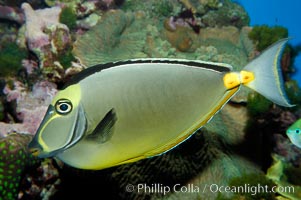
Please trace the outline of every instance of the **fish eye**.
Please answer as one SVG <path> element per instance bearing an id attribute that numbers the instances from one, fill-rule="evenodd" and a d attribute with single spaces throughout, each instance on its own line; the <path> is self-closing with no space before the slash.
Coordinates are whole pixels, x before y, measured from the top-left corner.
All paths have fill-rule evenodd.
<path id="1" fill-rule="evenodd" d="M 62 115 L 65 115 L 71 112 L 72 110 L 72 103 L 67 99 L 61 99 L 57 101 L 55 105 L 55 108 L 57 112 L 58 113 Z"/>
<path id="2" fill-rule="evenodd" d="M 295 132 L 297 134 L 301 134 L 301 129 L 296 129 Z"/>

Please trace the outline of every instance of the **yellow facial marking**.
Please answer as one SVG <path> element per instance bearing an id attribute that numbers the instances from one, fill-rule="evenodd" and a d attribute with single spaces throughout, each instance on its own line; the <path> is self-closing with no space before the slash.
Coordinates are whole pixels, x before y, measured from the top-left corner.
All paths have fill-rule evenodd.
<path id="1" fill-rule="evenodd" d="M 235 72 L 231 72 L 226 74 L 225 74 L 223 78 L 223 80 L 224 84 L 227 89 L 231 89 L 237 87 L 241 84 L 239 74 Z"/>
<path id="2" fill-rule="evenodd" d="M 52 102 L 52 105 L 55 106 L 56 102 L 61 99 L 67 99 L 72 103 L 73 107 L 77 107 L 81 99 L 81 89 L 79 84 L 74 84 L 76 85 L 72 85 L 63 90 L 59 91 L 55 97 Z"/>
<path id="3" fill-rule="evenodd" d="M 39 134 L 38 136 L 38 140 L 43 149 L 43 151 L 48 152 L 50 152 L 50 150 L 46 143 L 45 142 L 42 138 L 42 134 Z M 44 126 L 42 127 L 40 132 L 43 133 L 43 132 L 45 129 L 45 128 L 51 120 L 53 120 L 58 117 L 58 114 L 52 113 L 50 114 L 52 115 L 49 120 L 45 122 L 46 123 L 42 125 Z"/>
<path id="4" fill-rule="evenodd" d="M 245 71 L 241 71 L 240 74 L 241 78 L 241 82 L 242 84 L 246 84 L 254 80 L 255 78 L 254 74 L 251 72 Z"/>
<path id="5" fill-rule="evenodd" d="M 51 105 L 55 108 L 56 106 L 57 108 L 57 102 L 59 102 L 63 99 L 67 99 L 72 105 L 74 109 L 78 106 L 81 99 L 81 90 L 80 85 L 76 84 L 74 85 L 72 85 L 63 90 L 59 91 L 52 101 Z M 54 109 L 53 112 L 49 113 L 46 114 L 49 115 L 50 115 L 48 121 L 45 121 L 41 128 L 40 133 L 38 133 L 38 140 L 43 149 L 43 151 L 47 152 L 51 151 L 50 150 L 45 141 L 43 140 L 42 135 L 45 130 L 45 129 L 50 122 L 56 120 L 56 119 L 61 117 L 61 114 L 56 112 Z"/>

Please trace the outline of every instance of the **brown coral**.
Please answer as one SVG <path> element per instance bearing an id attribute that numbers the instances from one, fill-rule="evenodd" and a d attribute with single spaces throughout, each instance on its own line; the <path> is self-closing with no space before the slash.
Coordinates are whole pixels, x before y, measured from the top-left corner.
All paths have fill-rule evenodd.
<path id="1" fill-rule="evenodd" d="M 189 27 L 177 26 L 175 30 L 171 28 L 168 24 L 168 22 L 165 22 L 165 26 L 166 28 L 163 33 L 166 38 L 172 45 L 174 47 L 178 50 L 182 52 L 191 52 L 195 50 L 195 46 L 193 46 L 193 44 L 196 40 L 197 42 L 197 36 L 195 32 Z"/>

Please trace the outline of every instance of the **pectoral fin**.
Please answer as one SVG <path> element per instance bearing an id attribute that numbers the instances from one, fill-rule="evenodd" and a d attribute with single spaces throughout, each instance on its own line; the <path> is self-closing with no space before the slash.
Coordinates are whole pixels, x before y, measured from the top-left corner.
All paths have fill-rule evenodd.
<path id="1" fill-rule="evenodd" d="M 92 133 L 87 136 L 87 139 L 95 141 L 99 143 L 103 143 L 107 141 L 112 137 L 114 126 L 117 120 L 116 112 L 115 111 L 113 107 L 104 117 L 98 124 L 95 128 Z"/>

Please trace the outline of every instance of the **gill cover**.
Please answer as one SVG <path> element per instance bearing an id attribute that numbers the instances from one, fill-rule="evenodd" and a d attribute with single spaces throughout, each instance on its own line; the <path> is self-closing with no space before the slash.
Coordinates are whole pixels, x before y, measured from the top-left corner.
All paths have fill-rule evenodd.
<path id="1" fill-rule="evenodd" d="M 71 95 L 71 91 L 75 89 L 72 85 L 64 90 L 58 93 L 58 94 L 53 101 L 53 103 L 49 106 L 45 116 L 35 136 L 29 145 L 29 148 L 31 152 L 39 157 L 47 157 L 54 156 L 59 153 L 69 148 L 78 142 L 83 136 L 86 130 L 87 125 L 87 121 L 85 115 L 84 109 L 79 100 L 80 95 Z"/>

